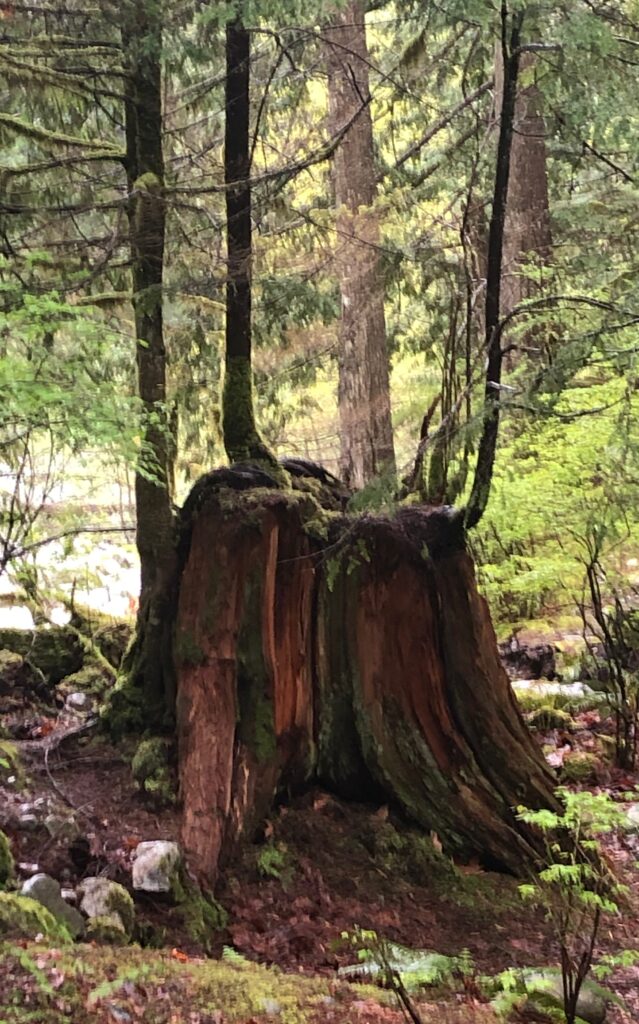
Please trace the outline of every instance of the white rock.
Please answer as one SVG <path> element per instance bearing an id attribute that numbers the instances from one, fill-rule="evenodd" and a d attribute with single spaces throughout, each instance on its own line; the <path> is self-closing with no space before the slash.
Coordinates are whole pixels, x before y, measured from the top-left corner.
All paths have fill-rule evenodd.
<path id="1" fill-rule="evenodd" d="M 174 877 L 181 860 L 181 852 L 177 843 L 169 841 L 158 840 L 139 843 L 136 849 L 132 875 L 133 879 L 133 888 L 140 891 L 167 893 L 171 892 Z"/>
<path id="2" fill-rule="evenodd" d="M 87 711 L 91 709 L 92 702 L 90 697 L 86 693 L 78 691 L 68 695 L 65 702 L 65 706 L 68 710 L 81 711 Z"/>

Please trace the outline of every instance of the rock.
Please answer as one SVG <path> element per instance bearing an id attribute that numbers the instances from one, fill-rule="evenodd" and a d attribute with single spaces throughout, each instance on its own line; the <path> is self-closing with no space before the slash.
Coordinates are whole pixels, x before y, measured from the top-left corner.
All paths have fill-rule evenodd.
<path id="1" fill-rule="evenodd" d="M 78 671 L 82 665 L 84 657 L 84 649 L 74 630 L 64 627 L 53 627 L 30 630 L 10 629 L 0 629 L 0 648 L 20 655 L 42 672 L 49 685 L 53 686 L 66 676 Z"/>
<path id="2" fill-rule="evenodd" d="M 500 654 L 505 667 L 512 677 L 523 679 L 537 679 L 544 678 L 553 680 L 556 676 L 556 648 L 550 644 L 521 644 L 515 635 L 511 639 L 499 645 Z"/>
<path id="3" fill-rule="evenodd" d="M 78 888 L 81 898 L 80 909 L 90 919 L 87 928 L 90 933 L 92 920 L 104 918 L 108 919 L 109 926 L 119 929 L 126 938 L 130 938 L 134 925 L 135 914 L 133 901 L 130 895 L 124 887 L 115 882 L 103 877 L 88 877 L 81 882 Z"/>
<path id="4" fill-rule="evenodd" d="M 531 972 L 525 976 L 526 991 L 529 997 L 529 1001 L 541 1009 L 563 1009 L 563 991 L 561 974 L 556 970 Z M 589 1024 L 604 1024 L 609 1000 L 605 989 L 586 979 L 580 991 L 577 1007 L 577 1016 Z"/>
<path id="5" fill-rule="evenodd" d="M 111 945 L 122 946 L 128 943 L 129 938 L 122 927 L 121 919 L 117 913 L 105 915 L 89 918 L 87 925 L 86 937 L 88 941 L 95 941 Z"/>
<path id="6" fill-rule="evenodd" d="M 103 670 L 96 666 L 89 664 L 60 681 L 56 687 L 56 695 L 60 703 L 67 704 L 73 695 L 82 694 L 90 700 L 94 697 L 100 698 L 108 687 L 109 681 Z"/>
<path id="7" fill-rule="evenodd" d="M 36 831 L 41 828 L 42 823 L 38 817 L 34 814 L 23 814 L 18 818 L 16 823 L 18 828 L 23 831 Z"/>
<path id="8" fill-rule="evenodd" d="M 65 709 L 72 711 L 78 711 L 86 713 L 91 711 L 92 707 L 92 701 L 90 696 L 86 693 L 79 691 L 70 693 L 66 698 L 65 703 Z"/>
<path id="9" fill-rule="evenodd" d="M 529 727 L 535 730 L 544 732 L 550 730 L 557 729 L 574 730 L 575 724 L 571 716 L 566 712 L 560 709 L 549 706 L 543 706 L 532 713 L 528 719 Z"/>
<path id="10" fill-rule="evenodd" d="M 35 939 L 38 934 L 56 943 L 68 943 L 70 939 L 69 931 L 63 923 L 59 921 L 40 903 L 34 899 L 13 893 L 0 892 L 0 935 L 4 938 L 24 938 Z"/>
<path id="11" fill-rule="evenodd" d="M 561 774 L 562 781 L 578 784 L 579 783 L 586 783 L 595 780 L 600 766 L 600 762 L 596 755 L 586 752 L 575 752 L 565 757 L 563 762 Z"/>
<path id="12" fill-rule="evenodd" d="M 177 880 L 181 858 L 181 852 L 177 843 L 163 840 L 140 842 L 135 852 L 135 859 L 133 865 L 133 888 L 140 891 L 162 893 L 171 893 L 174 889 Z"/>
<path id="13" fill-rule="evenodd" d="M 639 803 L 632 803 L 627 805 L 626 809 L 627 821 L 627 826 L 630 830 L 639 831 Z"/>
<path id="14" fill-rule="evenodd" d="M 84 934 L 85 928 L 84 919 L 80 913 L 63 899 L 59 883 L 47 874 L 39 873 L 28 880 L 23 884 L 21 894 L 35 900 L 47 909 L 55 918 L 66 926 L 72 936 L 76 938 Z"/>
<path id="15" fill-rule="evenodd" d="M 78 824 L 73 817 L 53 814 L 48 814 L 44 820 L 44 825 L 51 837 L 57 839 L 64 839 L 70 841 L 77 837 L 80 831 Z"/>

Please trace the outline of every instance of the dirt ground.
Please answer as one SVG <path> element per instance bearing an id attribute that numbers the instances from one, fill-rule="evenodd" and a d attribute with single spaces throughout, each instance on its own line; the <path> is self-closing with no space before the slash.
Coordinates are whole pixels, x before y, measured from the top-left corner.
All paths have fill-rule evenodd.
<path id="1" fill-rule="evenodd" d="M 236 859 L 227 865 L 217 897 L 228 914 L 228 925 L 207 954 L 189 940 L 171 906 L 159 900 L 137 900 L 138 937 L 143 949 L 114 951 L 78 946 L 71 966 L 68 952 L 25 947 L 6 954 L 0 962 L 0 1005 L 17 987 L 26 993 L 39 970 L 56 994 L 55 979 L 63 976 L 59 996 L 34 996 L 34 1017 L 12 1016 L 6 1007 L 0 1021 L 42 1024 L 68 1018 L 123 1024 L 138 1020 L 171 1024 L 221 1024 L 225 1021 L 344 1022 L 397 1024 L 406 1019 L 389 992 L 352 989 L 338 972 L 353 960 L 353 950 L 339 937 L 361 927 L 411 949 L 429 949 L 454 957 L 467 949 L 475 966 L 446 991 L 427 991 L 415 1001 L 424 1024 L 494 1021 L 479 985 L 481 976 L 495 975 L 507 968 L 557 964 L 558 949 L 547 921 L 521 902 L 515 879 L 484 872 L 478 864 L 454 865 L 439 853 L 437 836 L 425 838 L 395 818 L 392 809 L 345 803 L 318 789 L 281 805 Z M 71 737 L 44 756 L 52 731 L 47 725 L 44 738 L 17 742 L 22 770 L 4 770 L 0 794 L 0 823 L 9 837 L 22 878 L 42 869 L 71 888 L 88 874 L 102 874 L 129 885 L 132 854 L 139 841 L 180 837 L 177 809 L 152 810 L 137 791 L 130 774 L 131 749 L 117 749 L 91 733 Z M 247 1013 L 240 999 L 222 1011 L 202 1008 L 202 991 L 209 992 L 217 958 L 225 946 L 275 972 L 265 976 L 273 989 L 273 1012 Z M 633 833 L 607 842 L 607 853 L 628 886 L 627 906 L 601 932 L 601 950 L 639 948 L 639 842 Z M 639 1022 L 639 967 L 619 968 L 609 984 L 626 1002 L 609 1010 L 608 1024 Z M 61 823 L 66 816 L 75 825 L 55 836 L 36 821 L 26 830 L 18 821 L 26 805 L 52 807 Z M 604 769 L 605 789 L 618 797 L 635 789 L 636 777 Z M 243 986 L 247 964 L 225 964 L 222 983 Z M 276 994 L 288 985 L 298 986 L 282 1011 Z M 109 977 L 116 996 L 91 996 Z M 123 965 L 138 962 L 140 977 L 123 977 Z M 63 1007 L 55 1017 L 52 1002 L 57 997 Z M 42 729 L 35 717 L 32 732 Z M 67 994 L 72 978 L 75 996 Z M 554 737 L 559 748 L 565 737 Z"/>

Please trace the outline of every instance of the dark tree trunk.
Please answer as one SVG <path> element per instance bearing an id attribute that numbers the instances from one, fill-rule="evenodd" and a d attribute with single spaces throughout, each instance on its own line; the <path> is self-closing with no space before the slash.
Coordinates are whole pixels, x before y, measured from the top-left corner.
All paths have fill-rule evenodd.
<path id="1" fill-rule="evenodd" d="M 141 590 L 136 643 L 129 667 L 133 683 L 144 691 L 150 721 L 163 716 L 166 703 L 166 668 L 170 661 L 165 626 L 169 585 L 175 566 L 174 531 L 170 486 L 174 448 L 167 415 L 166 358 L 163 327 L 163 276 L 166 210 L 164 198 L 164 164 L 162 146 L 162 109 L 161 64 L 162 32 L 161 16 L 155 3 L 139 2 L 122 7 L 123 41 L 128 77 L 125 109 L 127 153 L 126 161 L 129 190 L 129 213 L 139 395 L 143 404 L 141 467 L 136 474 L 137 544 L 141 566 Z"/>
<path id="2" fill-rule="evenodd" d="M 478 593 L 459 515 L 451 519 L 443 510 L 399 512 L 394 519 L 330 520 L 318 530 L 317 507 L 303 494 L 259 497 L 259 492 L 230 491 L 218 474 L 211 474 L 183 525 L 182 567 L 175 632 L 181 789 L 184 807 L 183 842 L 192 866 L 207 886 L 213 885 L 219 869 L 242 836 L 250 838 L 280 791 L 295 790 L 318 781 L 347 798 L 387 800 L 413 821 L 437 833 L 446 850 L 461 857 L 479 856 L 486 864 L 520 872 L 533 858 L 533 838 L 512 810 L 516 805 L 553 806 L 552 779 L 522 720 L 500 660 L 486 604 Z"/>
<path id="3" fill-rule="evenodd" d="M 223 396 L 223 433 L 226 452 L 231 462 L 269 460 L 269 455 L 257 432 L 254 415 L 251 356 L 251 284 L 252 238 L 250 168 L 250 35 L 239 19 L 227 24 L 226 35 L 225 135 L 224 165 L 225 169 L 227 234 L 226 335 L 225 378 Z"/>
<path id="4" fill-rule="evenodd" d="M 337 134 L 351 124 L 333 157 L 333 173 L 336 208 L 336 261 L 342 297 L 342 311 L 340 327 L 339 400 L 342 476 L 349 486 L 362 487 L 379 474 L 396 475 L 390 400 L 389 363 L 386 340 L 384 305 L 384 284 L 381 270 L 379 225 L 374 205 L 376 193 L 376 179 L 370 99 L 364 5 L 361 0 L 348 0 L 333 17 L 325 32 L 328 69 L 329 113 L 332 134 Z"/>
<path id="5" fill-rule="evenodd" d="M 500 317 L 504 238 L 515 110 L 521 51 L 521 31 L 524 13 L 519 11 L 509 15 L 507 3 L 501 2 L 501 43 L 504 74 L 493 200 L 489 230 L 485 314 L 485 341 L 487 360 L 483 426 L 479 444 L 473 484 L 465 515 L 466 528 L 471 528 L 479 522 L 487 507 L 492 481 L 499 428 L 501 375 L 503 358 L 500 325 Z"/>

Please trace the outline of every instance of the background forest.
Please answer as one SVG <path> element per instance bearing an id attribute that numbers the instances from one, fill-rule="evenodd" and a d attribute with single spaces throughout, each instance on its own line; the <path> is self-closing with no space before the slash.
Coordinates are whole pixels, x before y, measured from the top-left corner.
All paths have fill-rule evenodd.
<path id="1" fill-rule="evenodd" d="M 157 472 L 154 431 L 164 435 L 178 505 L 197 476 L 223 460 L 220 410 L 224 357 L 224 26 L 235 13 L 234 4 L 167 3 L 150 4 L 151 27 L 126 30 L 119 4 L 6 3 L 2 9 L 2 348 L 2 504 L 0 563 L 33 589 L 52 573 L 34 579 L 34 555 L 52 534 L 67 534 L 54 559 L 58 571 L 77 543 L 73 530 L 128 525 L 134 512 L 112 517 L 122 499 L 113 482 Z M 338 475 L 344 464 L 339 441 L 351 432 L 355 447 L 365 425 L 355 404 L 340 425 L 337 389 L 341 312 L 350 267 L 359 265 L 364 291 L 376 280 L 379 294 L 353 294 L 354 320 L 369 319 L 389 354 L 394 448 L 399 479 L 411 476 L 423 419 L 429 419 L 423 474 L 427 499 L 452 501 L 467 492 L 483 415 L 486 261 L 503 77 L 498 4 L 478 3 L 374 3 L 367 15 L 366 57 L 356 61 L 363 3 L 311 10 L 295 3 L 252 3 L 242 16 L 250 30 L 253 332 L 256 417 L 264 439 L 276 454 L 310 457 Z M 513 623 L 571 612 L 581 597 L 585 566 L 595 551 L 610 579 L 633 568 L 637 519 L 635 188 L 638 36 L 635 4 L 513 3 L 511 14 L 525 13 L 504 252 L 501 316 L 505 318 L 502 422 L 491 501 L 473 542 L 483 585 L 498 619 Z M 134 168 L 127 166 L 126 70 L 141 57 L 157 64 L 162 102 L 140 137 L 142 170 L 163 159 L 165 215 L 162 298 L 167 378 L 159 394 L 137 382 L 132 273 L 135 269 L 134 206 L 142 206 Z M 383 507 L 397 483 L 364 470 L 361 508 Z M 369 98 L 373 143 L 335 144 Z M 345 182 L 370 195 L 357 217 L 344 220 Z M 330 19 L 343 22 L 341 42 L 331 44 Z"/>
<path id="2" fill-rule="evenodd" d="M 637 993 L 639 650 L 638 216 L 639 0 L 218 0 L 0 0 L 0 1024 L 146 1020 L 168 1024 L 281 1021 L 285 1024 L 491 1024 L 504 1019 L 627 1024 L 639 1009 Z"/>

